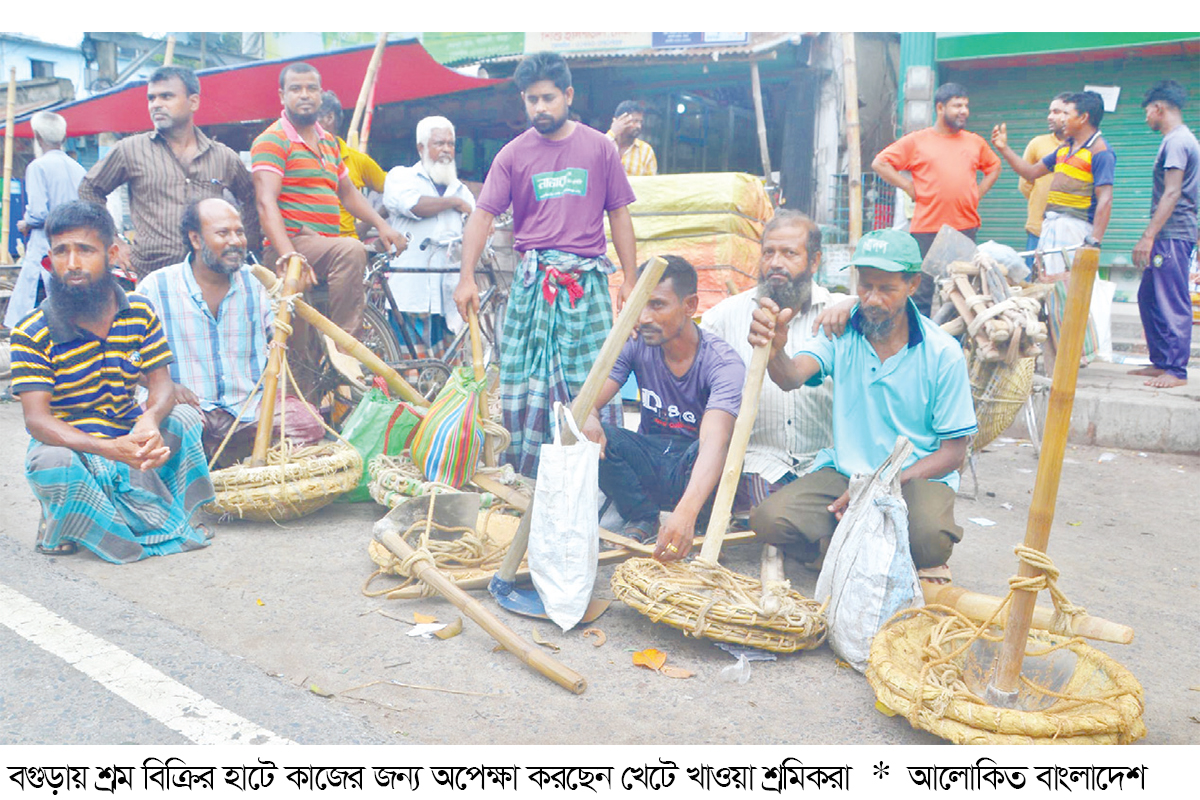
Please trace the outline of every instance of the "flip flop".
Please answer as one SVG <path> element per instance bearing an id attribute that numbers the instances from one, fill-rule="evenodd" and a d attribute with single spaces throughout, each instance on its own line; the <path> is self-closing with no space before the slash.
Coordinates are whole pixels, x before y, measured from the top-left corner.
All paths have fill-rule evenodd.
<path id="1" fill-rule="evenodd" d="M 49 556 L 65 556 L 75 554 L 78 550 L 78 543 L 68 540 L 55 547 L 51 548 L 47 548 L 40 541 L 35 545 L 35 549 L 38 553 Z"/>

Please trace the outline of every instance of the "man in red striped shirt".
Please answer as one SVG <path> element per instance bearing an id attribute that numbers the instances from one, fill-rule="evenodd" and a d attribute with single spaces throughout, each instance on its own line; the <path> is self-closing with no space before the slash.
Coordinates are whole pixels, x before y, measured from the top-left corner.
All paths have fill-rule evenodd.
<path id="1" fill-rule="evenodd" d="M 306 259 L 300 285 L 304 291 L 321 281 L 329 286 L 329 319 L 353 336 L 360 336 L 365 298 L 362 281 L 367 259 L 364 244 L 353 238 L 340 237 L 339 201 L 354 216 L 375 226 L 384 245 L 397 254 L 405 249 L 407 239 L 387 224 L 353 185 L 333 134 L 317 124 L 322 92 L 319 72 L 309 64 L 297 62 L 285 66 L 280 75 L 280 96 L 284 109 L 282 117 L 256 138 L 251 150 L 252 174 L 261 226 L 268 241 L 264 243 L 264 259 L 282 276 L 290 256 L 298 253 Z"/>

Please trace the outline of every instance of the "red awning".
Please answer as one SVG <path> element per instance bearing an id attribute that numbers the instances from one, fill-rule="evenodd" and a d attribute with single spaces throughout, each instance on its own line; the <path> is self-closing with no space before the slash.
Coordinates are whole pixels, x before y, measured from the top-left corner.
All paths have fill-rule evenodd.
<path id="1" fill-rule="evenodd" d="M 260 62 L 198 71 L 201 82 L 201 104 L 193 120 L 199 126 L 278 118 L 282 108 L 278 93 L 278 75 L 284 64 L 301 60 L 314 66 L 321 73 L 323 89 L 333 90 L 350 109 L 356 101 L 374 48 L 373 44 L 308 56 Z M 416 40 L 389 42 L 384 51 L 375 90 L 376 106 L 489 86 L 501 81 L 464 76 L 437 63 Z M 70 102 L 50 109 L 66 118 L 68 137 L 105 133 L 133 133 L 150 130 L 144 81 L 135 81 L 80 101 Z M 17 118 L 14 125 L 15 137 L 33 138 L 28 119 L 31 114 Z"/>

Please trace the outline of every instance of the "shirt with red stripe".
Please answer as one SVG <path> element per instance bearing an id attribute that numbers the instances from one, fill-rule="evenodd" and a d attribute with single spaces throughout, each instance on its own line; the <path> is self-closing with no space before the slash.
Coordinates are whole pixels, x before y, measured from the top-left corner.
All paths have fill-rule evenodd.
<path id="1" fill-rule="evenodd" d="M 1097 203 L 1095 195 L 1095 186 L 1113 185 L 1116 159 L 1115 154 L 1097 129 L 1082 145 L 1077 146 L 1072 139 L 1044 157 L 1041 163 L 1053 173 L 1046 210 L 1093 222 Z"/>
<path id="2" fill-rule="evenodd" d="M 324 236 L 337 237 L 340 231 L 340 208 L 337 190 L 339 178 L 350 176 L 341 158 L 339 145 L 333 135 L 314 125 L 318 141 L 317 151 L 308 145 L 285 114 L 256 138 L 251 149 L 251 172 L 270 171 L 282 176 L 282 184 L 277 203 L 289 235 L 297 234 L 302 226 Z"/>

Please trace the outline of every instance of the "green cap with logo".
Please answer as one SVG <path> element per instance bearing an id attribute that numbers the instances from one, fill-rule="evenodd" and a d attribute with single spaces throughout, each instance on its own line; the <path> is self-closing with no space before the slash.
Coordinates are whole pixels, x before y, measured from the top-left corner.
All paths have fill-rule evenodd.
<path id="1" fill-rule="evenodd" d="M 922 259 L 917 241 L 908 233 L 893 229 L 882 229 L 867 233 L 860 238 L 853 259 L 847 266 L 871 267 L 890 272 L 916 273 L 921 271 Z"/>

